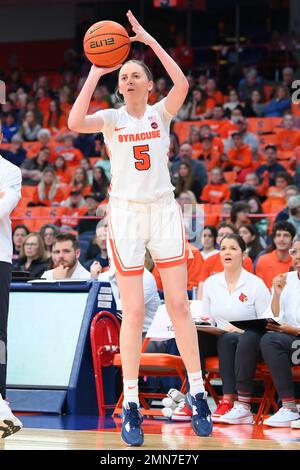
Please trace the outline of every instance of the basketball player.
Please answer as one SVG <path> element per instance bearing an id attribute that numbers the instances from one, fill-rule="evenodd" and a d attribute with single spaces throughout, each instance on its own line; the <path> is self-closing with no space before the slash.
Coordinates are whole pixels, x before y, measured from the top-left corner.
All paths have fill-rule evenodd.
<path id="1" fill-rule="evenodd" d="M 17 204 L 21 196 L 21 180 L 22 182 L 21 172 L 19 168 L 6 160 L 0 155 L 0 437 L 4 438 L 16 432 L 22 428 L 22 424 L 12 413 L 5 399 L 6 393 L 6 378 L 7 336 L 8 307 L 9 303 L 9 290 L 11 278 L 12 260 L 12 256 L 13 252 L 10 214 Z M 0 121 L 0 143 L 2 139 L 1 119 Z"/>
<path id="2" fill-rule="evenodd" d="M 123 310 L 123 318 L 120 339 L 124 385 L 122 439 L 128 445 L 142 445 L 144 439 L 141 427 L 142 417 L 138 410 L 138 376 L 144 316 L 144 306 L 142 278 L 146 246 L 159 269 L 164 289 L 166 305 L 174 327 L 177 344 L 188 373 L 190 388 L 187 400 L 193 411 L 192 426 L 196 435 L 207 436 L 212 432 L 212 423 L 202 380 L 196 330 L 190 313 L 186 289 L 187 285 L 187 274 L 186 261 L 188 254 L 185 244 L 185 238 L 180 208 L 175 201 L 168 169 L 169 128 L 171 120 L 185 100 L 188 90 L 188 83 L 180 68 L 154 38 L 148 34 L 129 10 L 127 15 L 135 35 L 130 41 L 139 41 L 151 47 L 165 68 L 174 85 L 165 98 L 153 106 L 147 105 L 148 96 L 153 86 L 152 75 L 147 66 L 141 62 L 130 60 L 121 66 L 118 81 L 118 90 L 126 104 L 120 108 L 99 111 L 92 115 L 87 115 L 90 100 L 101 76 L 120 67 L 106 68 L 100 68 L 93 65 L 86 81 L 70 113 L 68 124 L 72 130 L 85 133 L 103 132 L 106 144 L 110 152 L 112 179 L 110 192 L 108 232 L 110 256 L 117 270 L 117 278 Z"/>

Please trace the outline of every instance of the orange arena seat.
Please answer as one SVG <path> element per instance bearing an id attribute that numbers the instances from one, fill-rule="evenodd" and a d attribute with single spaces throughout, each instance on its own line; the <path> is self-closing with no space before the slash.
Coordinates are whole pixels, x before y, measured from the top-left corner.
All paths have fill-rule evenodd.
<path id="1" fill-rule="evenodd" d="M 277 145 L 278 141 L 277 135 L 274 133 L 270 134 L 259 134 L 258 136 L 259 140 L 259 144 L 262 149 L 264 149 L 266 145 L 273 144 L 273 145 Z"/>
<path id="2" fill-rule="evenodd" d="M 35 194 L 36 186 L 23 185 L 21 189 L 21 193 L 22 197 L 26 197 L 32 199 L 34 192 Z"/>
<path id="3" fill-rule="evenodd" d="M 282 118 L 272 117 L 268 117 L 270 118 L 248 118 L 248 128 L 249 132 L 252 132 L 256 134 L 267 133 L 273 133 L 274 131 L 274 127 L 275 127 L 279 126 L 282 120 Z"/>

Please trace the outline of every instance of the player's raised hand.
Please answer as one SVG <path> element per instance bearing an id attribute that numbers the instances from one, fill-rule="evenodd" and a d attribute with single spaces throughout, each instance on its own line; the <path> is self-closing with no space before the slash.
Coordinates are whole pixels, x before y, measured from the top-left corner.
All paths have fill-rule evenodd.
<path id="1" fill-rule="evenodd" d="M 131 10 L 128 10 L 127 15 L 129 21 L 135 34 L 135 36 L 130 37 L 130 41 L 132 42 L 134 41 L 138 41 L 143 43 L 147 45 L 149 45 L 153 42 L 155 42 L 155 39 L 148 33 L 146 31 L 140 24 L 132 13 Z"/>
<path id="2" fill-rule="evenodd" d="M 104 75 L 112 72 L 119 69 L 120 68 L 122 64 L 119 64 L 113 67 L 99 67 L 95 65 L 92 65 L 89 73 L 91 76 L 95 76 L 99 79 L 100 77 Z"/>

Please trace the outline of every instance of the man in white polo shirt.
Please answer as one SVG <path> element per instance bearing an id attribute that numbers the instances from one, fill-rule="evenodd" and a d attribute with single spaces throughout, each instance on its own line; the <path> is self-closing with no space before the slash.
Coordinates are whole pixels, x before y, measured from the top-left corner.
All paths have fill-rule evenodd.
<path id="1" fill-rule="evenodd" d="M 21 429 L 22 424 L 12 413 L 5 399 L 6 393 L 6 378 L 7 334 L 8 311 L 9 301 L 9 291 L 11 278 L 12 260 L 13 247 L 12 242 L 12 232 L 11 227 L 10 214 L 17 205 L 21 195 L 20 191 L 22 179 L 20 169 L 5 159 L 0 154 L 0 437 L 4 438 L 16 432 Z M 2 139 L 2 129 L 0 120 L 0 143 Z"/>
<path id="2" fill-rule="evenodd" d="M 55 267 L 54 269 L 46 271 L 42 274 L 41 278 L 49 280 L 62 280 L 66 279 L 81 280 L 89 280 L 91 276 L 90 272 L 85 269 L 79 262 L 80 251 L 79 244 L 77 237 L 70 233 L 62 233 L 56 236 L 56 240 L 52 248 L 52 260 Z"/>

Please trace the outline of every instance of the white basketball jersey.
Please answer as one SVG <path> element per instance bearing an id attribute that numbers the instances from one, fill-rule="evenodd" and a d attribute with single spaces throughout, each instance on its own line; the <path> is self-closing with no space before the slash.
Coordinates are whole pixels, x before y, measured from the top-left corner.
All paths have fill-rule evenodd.
<path id="1" fill-rule="evenodd" d="M 104 121 L 104 125 L 102 129 L 105 143 L 107 147 L 111 162 L 111 180 L 110 195 L 125 200 L 143 202 L 154 202 L 163 195 L 172 194 L 174 188 L 171 183 L 168 167 L 169 137 L 169 129 L 172 116 L 165 110 L 165 99 L 152 106 L 147 105 L 143 118 L 137 119 L 128 114 L 124 106 L 118 109 L 102 110 L 98 112 Z"/>

